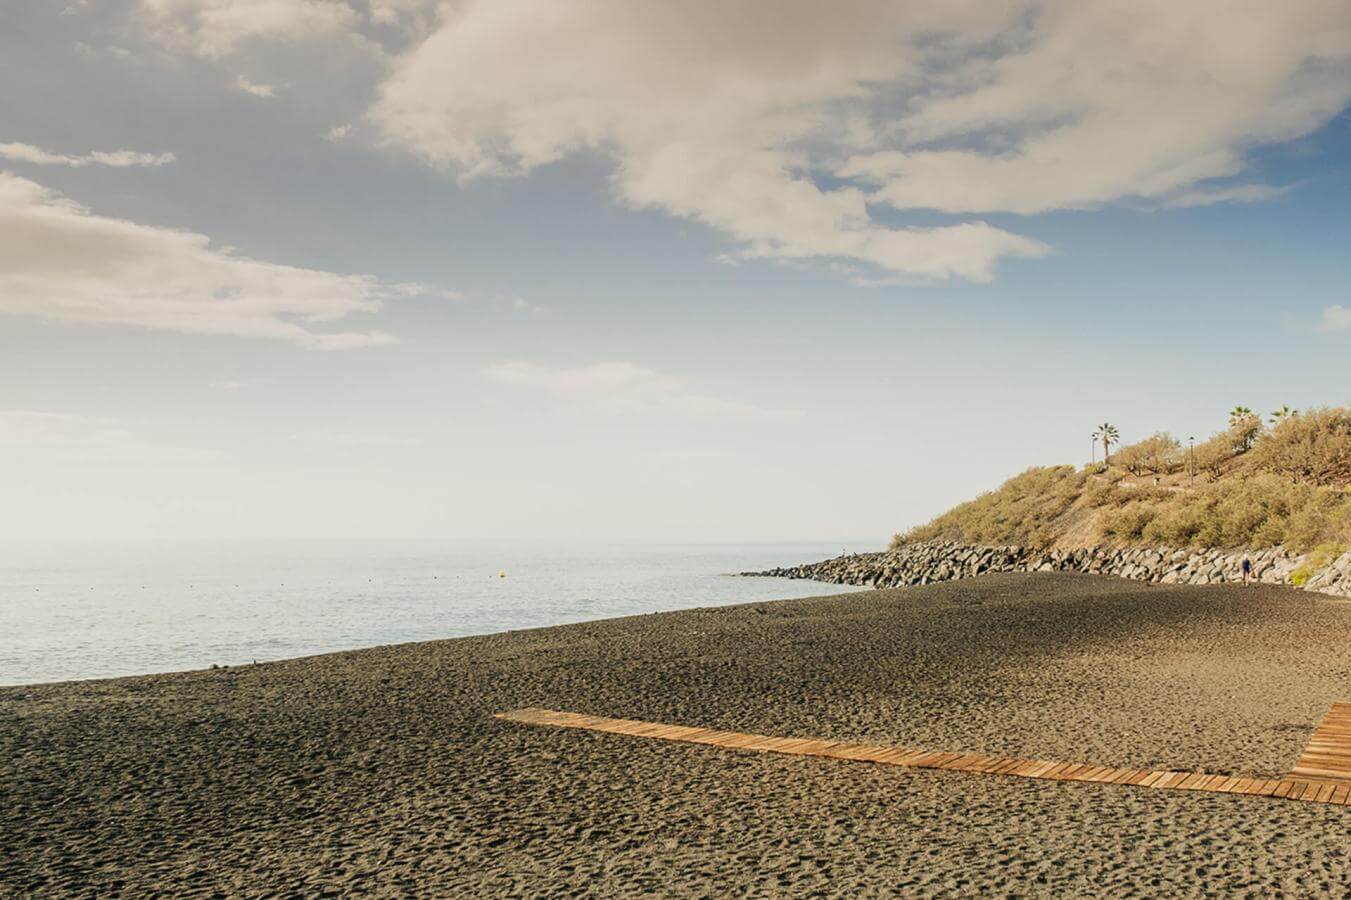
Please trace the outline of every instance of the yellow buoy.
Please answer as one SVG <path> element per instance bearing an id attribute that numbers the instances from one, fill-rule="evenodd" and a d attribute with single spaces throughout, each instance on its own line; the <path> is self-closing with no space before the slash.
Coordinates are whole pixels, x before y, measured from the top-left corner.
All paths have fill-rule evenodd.
<path id="1" fill-rule="evenodd" d="M 503 570 L 504 571 L 499 571 L 499 578 L 505 578 L 505 571 Z"/>

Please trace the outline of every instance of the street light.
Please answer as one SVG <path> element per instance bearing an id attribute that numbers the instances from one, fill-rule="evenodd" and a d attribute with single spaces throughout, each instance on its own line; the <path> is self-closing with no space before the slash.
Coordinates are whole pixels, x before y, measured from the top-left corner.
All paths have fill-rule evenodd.
<path id="1" fill-rule="evenodd" d="M 1189 487 L 1194 486 L 1194 436 L 1189 436 L 1188 441 L 1189 439 Z"/>

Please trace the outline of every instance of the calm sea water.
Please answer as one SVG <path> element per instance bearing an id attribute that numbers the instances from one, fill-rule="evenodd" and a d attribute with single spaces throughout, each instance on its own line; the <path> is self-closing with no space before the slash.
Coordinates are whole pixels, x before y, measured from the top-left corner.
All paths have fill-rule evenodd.
<path id="1" fill-rule="evenodd" d="M 0 545 L 0 684 L 19 684 L 204 668 L 212 664 L 240 664 L 397 642 L 464 636 L 657 611 L 846 592 L 849 587 L 780 579 L 734 578 L 726 574 L 800 562 L 868 548 L 855 543 L 721 546 L 574 546 L 471 543 L 285 542 L 281 543 Z"/>

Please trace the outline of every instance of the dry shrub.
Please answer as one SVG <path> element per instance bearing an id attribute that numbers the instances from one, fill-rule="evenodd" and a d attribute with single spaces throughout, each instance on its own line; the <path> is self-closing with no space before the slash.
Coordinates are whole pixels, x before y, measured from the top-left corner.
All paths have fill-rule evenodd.
<path id="1" fill-rule="evenodd" d="M 1117 451 L 1108 470 L 1064 466 L 1030 469 L 991 491 L 893 539 L 893 544 L 940 539 L 990 544 L 1050 545 L 1077 527 L 1091 509 L 1103 538 L 1122 543 L 1138 542 L 1171 547 L 1263 547 L 1281 544 L 1301 553 L 1316 547 L 1351 546 L 1351 417 L 1351 409 L 1320 409 L 1281 420 L 1270 433 L 1262 434 L 1260 420 L 1248 415 L 1195 448 L 1195 468 L 1215 479 L 1188 489 L 1122 485 L 1128 466 L 1134 473 L 1178 471 L 1187 459 L 1175 439 L 1163 433 Z"/>
<path id="2" fill-rule="evenodd" d="M 1351 408 L 1321 408 L 1284 418 L 1256 446 L 1253 452 L 1253 464 L 1257 469 L 1284 475 L 1295 481 L 1309 481 L 1327 484 L 1345 485 L 1351 482 Z"/>
<path id="3" fill-rule="evenodd" d="M 1192 493 L 1178 493 L 1166 501 L 1142 501 L 1105 514 L 1101 522 L 1104 537 L 1177 547 L 1263 547 L 1281 544 L 1301 553 L 1319 544 L 1338 539 L 1351 525 L 1351 494 L 1331 487 L 1308 484 L 1293 484 L 1275 475 L 1261 475 L 1245 479 L 1232 479 L 1202 486 Z"/>
<path id="4" fill-rule="evenodd" d="M 1168 474 L 1180 470 L 1184 462 L 1179 442 L 1169 434 L 1159 433 L 1137 443 L 1119 449 L 1113 456 L 1113 465 L 1124 468 L 1133 475 L 1152 474 Z"/>
<path id="5" fill-rule="evenodd" d="M 1104 537 L 1123 542 L 1136 541 L 1141 539 L 1145 530 L 1158 516 L 1158 509 L 1154 504 L 1140 503 L 1133 503 L 1103 514 L 1101 521 L 1101 528 Z"/>
<path id="6" fill-rule="evenodd" d="M 952 540 L 983 544 L 1025 544 L 1040 546 L 1055 540 L 1054 523 L 1083 493 L 1089 475 L 1069 465 L 1030 469 L 1007 481 L 998 489 L 961 504 L 930 522 L 895 538 L 893 545 L 924 540 Z"/>

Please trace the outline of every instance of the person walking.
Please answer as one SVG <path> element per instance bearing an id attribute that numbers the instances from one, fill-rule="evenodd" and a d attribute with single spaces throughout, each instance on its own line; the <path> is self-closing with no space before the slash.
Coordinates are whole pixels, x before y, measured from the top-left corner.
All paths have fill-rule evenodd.
<path id="1" fill-rule="evenodd" d="M 1245 554 L 1241 562 L 1242 581 L 1245 586 L 1248 585 L 1251 574 L 1252 568 L 1250 560 L 1246 554 Z"/>

